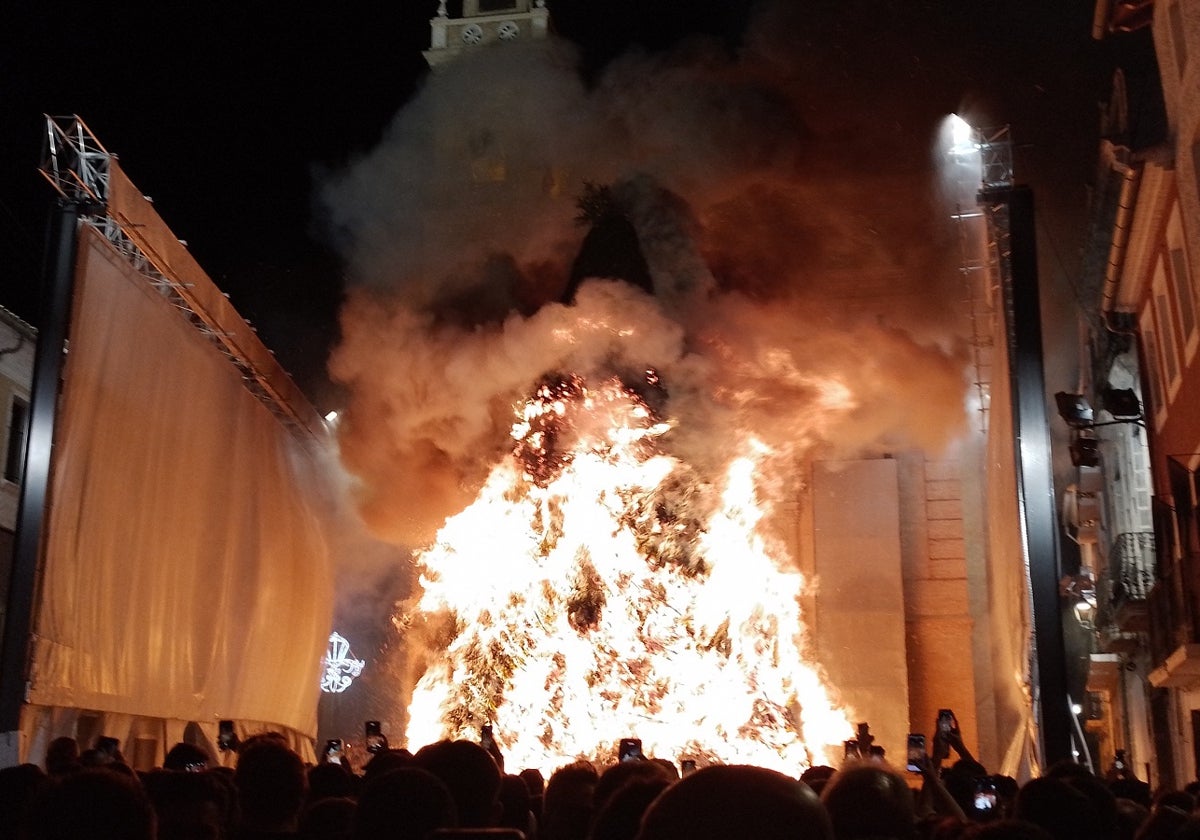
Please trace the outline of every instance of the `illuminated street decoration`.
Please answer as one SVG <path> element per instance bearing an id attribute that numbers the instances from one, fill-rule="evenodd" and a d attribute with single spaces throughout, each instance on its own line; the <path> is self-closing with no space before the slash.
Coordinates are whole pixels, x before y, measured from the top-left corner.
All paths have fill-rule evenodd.
<path id="1" fill-rule="evenodd" d="M 324 667 L 321 685 L 322 692 L 331 693 L 340 693 L 346 691 L 356 677 L 361 675 L 365 665 L 365 661 L 353 657 L 349 641 L 335 631 L 329 636 L 329 648 L 323 660 Z"/>

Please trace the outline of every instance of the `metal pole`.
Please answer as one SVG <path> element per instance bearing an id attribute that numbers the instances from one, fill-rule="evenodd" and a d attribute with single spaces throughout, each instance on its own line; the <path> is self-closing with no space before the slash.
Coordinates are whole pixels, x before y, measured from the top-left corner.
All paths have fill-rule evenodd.
<path id="1" fill-rule="evenodd" d="M 1071 758 L 1071 718 L 1066 671 L 1065 647 L 1059 591 L 1060 569 L 1050 440 L 1046 405 L 1033 195 L 1028 187 L 1016 186 L 996 192 L 1008 208 L 1011 279 L 1011 323 L 1012 379 L 1016 458 L 1019 470 L 1018 489 L 1028 561 L 1032 598 L 1042 750 L 1046 765 Z"/>
<path id="2" fill-rule="evenodd" d="M 68 329 L 75 269 L 78 222 L 83 205 L 79 200 L 60 198 L 52 217 L 47 261 L 45 265 L 41 309 L 27 429 L 25 463 L 19 499 L 17 526 L 0 658 L 0 731 L 6 738 L 10 747 L 17 742 L 21 710 L 27 694 L 28 660 L 42 539 L 48 496 L 56 410 Z"/>

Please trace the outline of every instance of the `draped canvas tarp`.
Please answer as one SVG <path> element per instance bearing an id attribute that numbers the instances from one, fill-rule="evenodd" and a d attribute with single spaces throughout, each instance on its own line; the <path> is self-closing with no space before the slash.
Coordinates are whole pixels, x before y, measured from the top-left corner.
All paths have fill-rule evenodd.
<path id="1" fill-rule="evenodd" d="M 39 760 L 36 745 L 76 724 L 80 713 L 107 715 L 108 734 L 131 739 L 146 731 L 158 740 L 157 757 L 193 723 L 211 739 L 220 719 L 235 719 L 244 734 L 257 728 L 284 731 L 300 746 L 315 736 L 321 660 L 330 631 L 333 598 L 322 506 L 321 441 L 296 433 L 246 387 L 243 371 L 93 227 L 82 226 L 70 337 L 55 441 L 40 590 L 36 606 L 29 695 L 22 726 L 26 760 Z M 200 274 L 191 281 L 215 286 Z"/>
<path id="2" fill-rule="evenodd" d="M 997 730 L 994 736 L 1000 759 L 996 771 L 1023 781 L 1040 774 L 1036 723 L 1033 712 L 1031 661 L 1032 624 L 1029 577 L 1022 531 L 1017 483 L 1009 360 L 1005 352 L 992 353 L 993 364 L 990 383 L 990 404 L 986 450 L 986 515 L 989 544 L 990 617 L 993 648 L 990 660 Z M 1003 321 L 997 318 L 993 343 L 998 347 L 1006 346 Z"/>

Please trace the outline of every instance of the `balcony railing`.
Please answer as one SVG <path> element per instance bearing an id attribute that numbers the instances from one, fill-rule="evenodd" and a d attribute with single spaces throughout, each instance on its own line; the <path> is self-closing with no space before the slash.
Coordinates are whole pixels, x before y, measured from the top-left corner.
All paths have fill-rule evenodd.
<path id="1" fill-rule="evenodd" d="M 1153 532 L 1128 532 L 1117 535 L 1110 550 L 1109 562 L 1112 585 L 1112 601 L 1115 606 L 1127 601 L 1145 601 L 1154 583 L 1155 567 L 1155 538 Z"/>

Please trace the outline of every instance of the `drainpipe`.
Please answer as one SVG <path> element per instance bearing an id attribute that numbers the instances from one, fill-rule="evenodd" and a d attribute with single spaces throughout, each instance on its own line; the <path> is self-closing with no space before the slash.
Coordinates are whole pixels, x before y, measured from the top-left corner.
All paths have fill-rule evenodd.
<path id="1" fill-rule="evenodd" d="M 1101 307 L 1102 320 L 1109 331 L 1117 333 L 1128 331 L 1113 324 L 1111 318 L 1126 254 L 1143 169 L 1141 165 L 1131 165 L 1118 158 L 1113 161 L 1113 169 L 1122 173 L 1123 177 L 1117 211 L 1105 274 Z"/>

